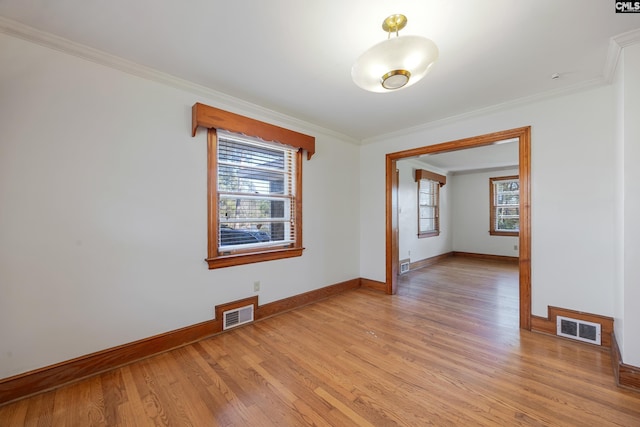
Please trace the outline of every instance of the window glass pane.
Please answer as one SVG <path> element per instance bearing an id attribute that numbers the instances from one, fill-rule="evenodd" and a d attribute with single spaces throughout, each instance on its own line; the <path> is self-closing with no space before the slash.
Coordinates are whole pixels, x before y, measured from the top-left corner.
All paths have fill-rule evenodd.
<path id="1" fill-rule="evenodd" d="M 420 231 L 422 232 L 426 232 L 435 231 L 435 219 L 433 218 L 422 218 L 418 221 L 420 221 Z"/>
<path id="2" fill-rule="evenodd" d="M 439 184 L 438 182 L 426 179 L 421 179 L 419 182 L 419 189 L 418 194 L 419 198 L 418 215 L 419 216 L 418 221 L 419 234 L 421 233 L 438 232 L 438 198 Z"/>
<path id="3" fill-rule="evenodd" d="M 237 248 L 242 249 L 255 247 L 259 249 L 274 243 L 293 242 L 295 238 L 294 216 L 295 196 L 294 179 L 295 170 L 294 165 L 295 151 L 276 145 L 272 147 L 263 142 L 255 142 L 236 135 L 223 134 L 218 137 L 218 199 L 219 245 L 221 252 Z"/>
<path id="4" fill-rule="evenodd" d="M 218 187 L 220 191 L 231 192 L 260 193 L 258 194 L 284 194 L 285 188 L 285 179 L 284 172 L 258 170 L 242 167 L 223 165 L 219 165 L 219 172 Z"/>
<path id="5" fill-rule="evenodd" d="M 420 205 L 435 205 L 435 200 L 434 195 L 433 193 L 425 192 L 420 192 Z"/>
<path id="6" fill-rule="evenodd" d="M 232 226 L 225 224 L 220 224 L 220 245 L 223 246 L 248 244 L 252 244 L 271 241 L 270 225 L 258 224 L 248 224 L 235 224 Z"/>
<path id="7" fill-rule="evenodd" d="M 501 231 L 519 231 L 519 218 L 500 218 L 498 221 L 497 225 L 496 230 Z"/>
<path id="8" fill-rule="evenodd" d="M 500 192 L 507 192 L 511 191 L 518 192 L 519 190 L 519 181 L 508 180 L 506 181 L 500 181 L 496 182 L 497 190 Z"/>
<path id="9" fill-rule="evenodd" d="M 435 218 L 435 207 L 421 206 L 420 209 L 420 218 L 422 219 L 431 218 Z"/>
<path id="10" fill-rule="evenodd" d="M 519 205 L 519 194 L 517 193 L 506 193 L 502 192 L 504 193 L 498 193 L 497 196 L 497 200 L 496 204 L 499 205 Z"/>
<path id="11" fill-rule="evenodd" d="M 221 222 L 240 222 L 244 219 L 262 220 L 275 218 L 284 219 L 288 219 L 288 213 L 284 205 L 288 205 L 289 199 L 283 199 L 245 198 L 239 197 L 221 196 L 219 203 L 219 217 Z"/>
<path id="12" fill-rule="evenodd" d="M 496 231 L 519 232 L 519 180 L 509 177 L 508 179 L 492 178 L 493 188 L 494 193 L 492 203 L 492 207 L 494 215 L 494 222 L 492 225 L 492 231 Z"/>

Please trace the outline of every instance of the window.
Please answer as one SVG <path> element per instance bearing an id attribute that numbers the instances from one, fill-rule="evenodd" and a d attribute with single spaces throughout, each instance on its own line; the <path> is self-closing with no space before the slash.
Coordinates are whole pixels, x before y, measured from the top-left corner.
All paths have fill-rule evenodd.
<path id="1" fill-rule="evenodd" d="M 419 216 L 418 220 L 419 224 L 419 237 L 425 237 L 439 234 L 439 186 L 438 182 L 427 179 L 421 179 L 419 182 Z"/>
<path id="2" fill-rule="evenodd" d="M 519 214 L 520 209 L 519 180 L 519 176 L 507 176 L 501 177 L 490 178 L 490 235 L 518 236 L 519 232 L 519 227 L 520 223 Z"/>
<path id="3" fill-rule="evenodd" d="M 418 169 L 415 174 L 415 178 L 418 185 L 418 237 L 421 238 L 425 237 L 438 236 L 440 232 L 439 212 L 440 202 L 440 187 L 446 184 L 446 177 L 426 170 Z"/>
<path id="4" fill-rule="evenodd" d="M 290 247 L 296 242 L 296 193 L 297 189 L 295 184 L 297 151 L 287 146 L 265 143 L 253 138 L 248 138 L 241 135 L 218 131 L 217 178 L 218 229 L 217 250 L 219 255 L 226 255 L 258 249 Z"/>
<path id="5" fill-rule="evenodd" d="M 302 240 L 302 154 L 305 149 L 309 160 L 315 151 L 315 138 L 289 130 L 200 104 L 194 104 L 192 111 L 192 132 L 194 137 L 198 126 L 208 128 L 208 256 L 206 260 L 210 269 L 301 256 L 303 251 Z"/>

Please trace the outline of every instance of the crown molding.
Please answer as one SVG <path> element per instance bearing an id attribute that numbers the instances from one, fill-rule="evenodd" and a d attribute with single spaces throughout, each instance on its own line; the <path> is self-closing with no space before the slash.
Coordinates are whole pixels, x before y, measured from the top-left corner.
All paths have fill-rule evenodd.
<path id="1" fill-rule="evenodd" d="M 508 110 L 516 107 L 540 101 L 579 92 L 604 85 L 605 83 L 603 78 L 596 78 L 564 88 L 556 89 L 509 101 L 480 108 L 464 113 L 435 120 L 415 126 L 365 139 L 361 140 L 363 145 L 388 139 L 400 137 L 447 125 L 463 120 Z"/>
<path id="2" fill-rule="evenodd" d="M 640 28 L 611 38 L 602 77 L 594 79 L 562 89 L 558 89 L 489 106 L 464 113 L 443 118 L 400 130 L 360 140 L 332 130 L 231 96 L 227 94 L 116 56 L 28 26 L 0 16 L 0 32 L 18 38 L 142 78 L 211 99 L 215 99 L 217 107 L 241 114 L 251 114 L 257 119 L 275 121 L 298 130 L 318 132 L 355 145 L 362 145 L 391 138 L 403 136 L 453 123 L 458 121 L 501 111 L 529 103 L 578 92 L 602 85 L 612 83 L 619 58 L 623 48 L 640 42 Z"/>
<path id="3" fill-rule="evenodd" d="M 311 131 L 321 133 L 358 146 L 360 141 L 352 137 L 323 127 L 231 96 L 227 94 L 157 70 L 90 47 L 56 35 L 42 31 L 10 19 L 0 16 L 0 32 L 21 39 L 77 57 L 148 80 L 149 80 L 203 97 L 215 99 L 217 107 L 230 111 L 246 115 L 251 114 L 257 119 L 276 121 L 283 125 L 307 132 Z"/>
<path id="4" fill-rule="evenodd" d="M 608 51 L 603 73 L 604 79 L 606 83 L 612 83 L 615 75 L 615 71 L 623 48 L 640 42 L 640 29 L 636 29 L 611 38 L 609 42 Z"/>
<path id="5" fill-rule="evenodd" d="M 640 28 L 638 29 L 632 30 L 628 32 L 612 37 L 613 42 L 614 41 L 623 48 L 635 44 L 640 43 Z"/>

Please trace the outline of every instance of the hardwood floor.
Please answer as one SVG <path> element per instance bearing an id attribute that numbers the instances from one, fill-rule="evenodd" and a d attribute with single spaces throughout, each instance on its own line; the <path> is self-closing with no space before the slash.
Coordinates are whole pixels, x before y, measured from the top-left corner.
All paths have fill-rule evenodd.
<path id="1" fill-rule="evenodd" d="M 609 353 L 596 347 L 518 329 L 518 306 L 517 265 L 453 257 L 433 266 L 400 276 L 398 296 L 390 296 L 364 289 L 351 291 L 86 380 L 0 407 L 0 426 L 274 426 L 394 426 L 479 426 L 640 426 L 640 393 L 615 387 Z"/>

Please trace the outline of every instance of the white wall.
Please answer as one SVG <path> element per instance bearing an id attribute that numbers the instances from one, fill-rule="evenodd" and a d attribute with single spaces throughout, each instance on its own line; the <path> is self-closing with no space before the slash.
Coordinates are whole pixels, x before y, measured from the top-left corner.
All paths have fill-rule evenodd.
<path id="1" fill-rule="evenodd" d="M 613 86 L 603 86 L 565 96 L 519 105 L 515 104 L 501 110 L 430 126 L 368 142 L 361 150 L 361 177 L 366 177 L 368 185 L 361 185 L 361 218 L 360 267 L 362 278 L 385 281 L 385 154 L 528 125 L 532 126 L 531 180 L 532 198 L 532 309 L 533 315 L 546 316 L 548 306 L 552 305 L 609 316 L 613 314 L 613 241 L 614 197 L 611 189 L 615 181 L 615 154 L 613 148 L 615 116 Z"/>
<path id="2" fill-rule="evenodd" d="M 640 161 L 640 102 L 640 43 L 624 48 L 623 73 L 624 77 L 623 126 L 624 150 L 624 255 L 624 291 L 623 295 L 624 307 L 622 311 L 624 318 L 623 343 L 622 356 L 625 363 L 635 366 L 640 366 L 640 310 L 638 306 L 640 299 L 640 237 L 640 169 L 637 165 Z"/>
<path id="3" fill-rule="evenodd" d="M 190 136 L 191 105 L 201 102 L 222 108 L 217 99 L 206 98 L 5 35 L 0 35 L 0 288 L 0 379 L 5 377 L 213 318 L 213 306 L 253 295 L 253 281 L 261 280 L 260 304 L 359 277 L 358 181 L 359 147 L 313 129 L 294 129 L 316 136 L 316 156 L 303 164 L 304 256 L 296 258 L 209 271 L 204 260 L 207 248 L 206 159 L 206 135 L 200 131 L 195 139 Z M 281 125 L 269 117 L 255 117 Z"/>
<path id="4" fill-rule="evenodd" d="M 445 172 L 432 167 L 427 167 L 423 164 L 411 159 L 397 161 L 397 168 L 399 172 L 398 197 L 398 212 L 399 260 L 408 258 L 413 262 L 424 260 L 451 251 L 452 234 L 450 201 L 451 197 L 450 184 L 440 187 L 440 235 L 424 238 L 417 238 L 418 231 L 417 184 L 415 180 L 415 169 L 425 169 L 446 176 Z"/>
<path id="5" fill-rule="evenodd" d="M 447 179 L 447 184 L 440 189 L 441 235 L 422 239 L 417 237 L 417 186 L 414 173 L 416 169 L 424 168 L 446 176 L 446 172 L 423 164 L 413 159 L 407 159 L 396 162 L 399 173 L 398 205 L 399 260 L 409 258 L 411 262 L 415 262 L 453 251 L 505 256 L 518 256 L 518 250 L 513 247 L 519 244 L 518 237 L 489 235 L 489 177 L 517 175 L 518 169 L 450 175 Z"/>
<path id="6" fill-rule="evenodd" d="M 625 209 L 624 284 L 616 276 L 615 242 L 616 196 L 610 189 L 621 179 L 615 171 L 621 157 L 616 151 L 616 86 L 601 87 L 553 99 L 526 104 L 372 141 L 360 148 L 312 126 L 293 129 L 317 136 L 317 154 L 304 164 L 304 253 L 303 257 L 216 270 L 206 269 L 206 146 L 204 134 L 190 138 L 190 107 L 197 101 L 224 108 L 221 101 L 153 82 L 5 35 L 0 35 L 0 292 L 0 379 L 5 377 L 213 318 L 214 305 L 253 295 L 253 281 L 262 281 L 261 304 L 358 277 L 385 281 L 385 154 L 531 124 L 532 130 L 532 313 L 545 317 L 548 304 L 605 315 L 624 314 L 624 362 L 640 367 L 640 313 L 634 305 L 640 298 L 638 255 L 639 230 L 635 218 L 640 217 L 638 150 L 640 112 L 638 47 L 625 48 L 624 113 L 624 157 Z M 287 126 L 267 114 L 259 119 Z M 624 308 L 614 311 L 614 299 Z"/>
<path id="7" fill-rule="evenodd" d="M 519 252 L 513 246 L 519 244 L 519 238 L 515 236 L 493 236 L 489 234 L 490 222 L 490 208 L 489 179 L 493 177 L 518 175 L 518 168 L 506 170 L 460 174 L 453 175 L 450 180 L 452 194 L 452 214 L 453 250 L 459 252 L 466 252 L 493 255 L 517 257 Z"/>
<path id="8" fill-rule="evenodd" d="M 614 247 L 614 282 L 613 286 L 614 300 L 614 329 L 616 340 L 623 355 L 624 353 L 624 279 L 625 269 L 624 254 L 625 236 L 624 229 L 625 225 L 624 206 L 625 189 L 624 184 L 625 175 L 624 138 L 624 50 L 620 56 L 614 78 L 614 87 L 616 99 L 616 119 L 615 134 L 616 168 L 614 188 L 615 206 L 614 233 L 615 242 Z"/>

